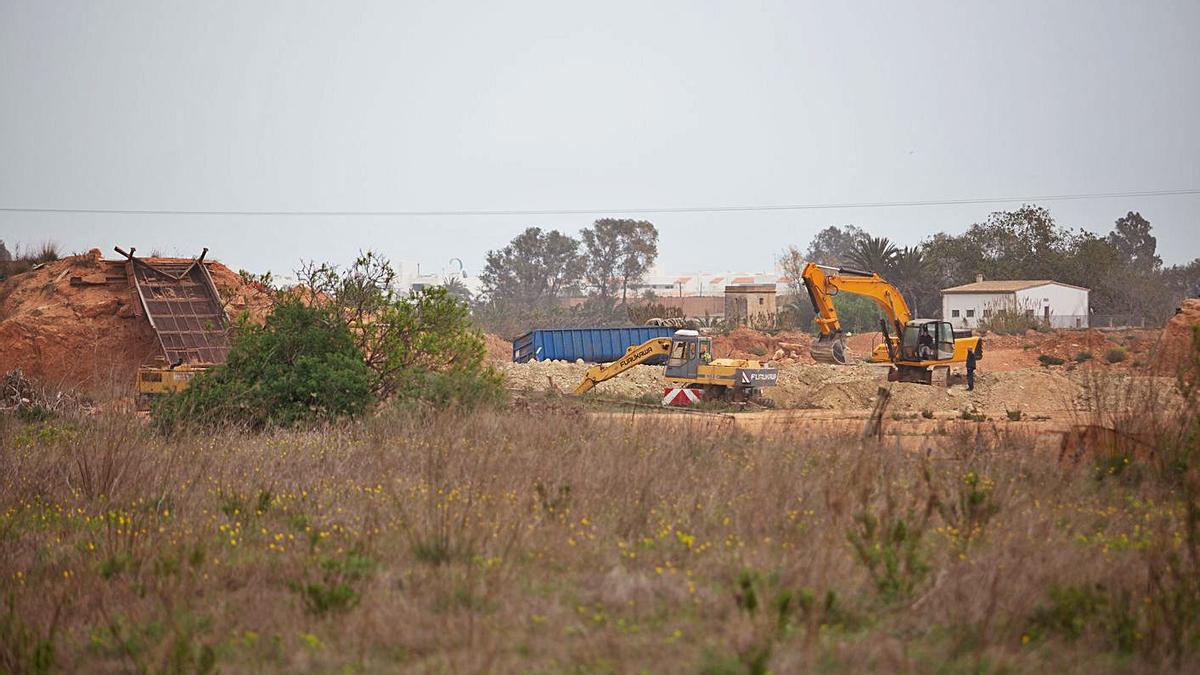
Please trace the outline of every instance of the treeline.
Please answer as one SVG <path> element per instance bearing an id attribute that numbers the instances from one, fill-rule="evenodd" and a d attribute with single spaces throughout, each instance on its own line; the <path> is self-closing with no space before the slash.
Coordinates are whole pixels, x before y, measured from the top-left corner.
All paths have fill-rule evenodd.
<path id="1" fill-rule="evenodd" d="M 1059 226 L 1046 208 L 1028 204 L 1016 210 L 993 212 L 984 222 L 974 224 L 961 235 L 936 233 L 914 247 L 899 247 L 885 237 L 877 237 L 853 225 L 828 227 L 820 231 L 805 248 L 789 247 L 782 256 L 781 267 L 791 278 L 795 293 L 787 307 L 795 324 L 807 327 L 813 312 L 797 277 L 805 261 L 875 271 L 897 286 L 917 316 L 938 317 L 941 309 L 940 289 L 973 282 L 979 273 L 988 279 L 1048 279 L 1091 289 L 1090 300 L 1092 314 L 1134 324 L 1159 325 L 1168 318 L 1182 299 L 1200 293 L 1200 257 L 1185 265 L 1163 266 L 1150 222 L 1135 211 L 1117 219 L 1107 236 Z M 857 330 L 869 330 L 874 324 L 875 312 L 869 303 L 850 302 L 847 307 Z"/>
<path id="2" fill-rule="evenodd" d="M 630 288 L 641 282 L 656 260 L 658 253 L 658 231 L 652 223 L 643 220 L 621 219 L 600 219 L 582 231 L 578 240 L 555 230 L 545 231 L 536 227 L 527 228 L 502 249 L 487 252 L 485 268 L 480 275 L 483 291 L 472 307 L 475 319 L 489 331 L 507 337 L 513 337 L 535 326 L 567 326 L 591 324 L 627 323 L 626 312 L 631 301 Z M 564 301 L 568 298 L 584 298 L 584 302 L 568 306 Z"/>
<path id="3" fill-rule="evenodd" d="M 1150 221 L 1133 211 L 1118 219 L 1106 235 L 1059 226 L 1047 209 L 1031 204 L 1012 211 L 996 211 L 958 236 L 940 232 L 913 246 L 902 246 L 853 225 L 825 227 L 805 247 L 789 246 L 778 261 L 782 272 L 791 278 L 792 293 L 781 300 L 781 327 L 811 329 L 813 311 L 799 280 L 800 269 L 806 261 L 878 272 L 899 288 L 917 316 L 936 317 L 941 313 L 941 289 L 972 282 L 980 273 L 987 279 L 1047 279 L 1089 288 L 1091 311 L 1096 318 L 1131 324 L 1161 325 L 1183 298 L 1200 293 L 1200 258 L 1183 265 L 1163 266 Z M 473 304 L 474 319 L 491 332 L 510 338 L 535 326 L 569 326 L 629 322 L 630 308 L 646 300 L 629 292 L 643 280 L 658 256 L 658 233 L 653 224 L 643 220 L 600 219 L 575 239 L 558 231 L 529 227 L 500 250 L 490 251 L 481 277 L 483 291 Z M 836 299 L 845 328 L 856 331 L 876 329 L 878 312 L 871 300 L 846 296 Z M 568 307 L 566 298 L 586 299 Z"/>

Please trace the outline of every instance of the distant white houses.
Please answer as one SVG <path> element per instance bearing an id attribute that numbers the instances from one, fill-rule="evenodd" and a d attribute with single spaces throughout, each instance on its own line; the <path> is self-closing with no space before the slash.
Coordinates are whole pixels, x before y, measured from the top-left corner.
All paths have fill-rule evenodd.
<path id="1" fill-rule="evenodd" d="M 639 295 L 649 290 L 659 297 L 724 296 L 726 286 L 752 284 L 775 284 L 779 295 L 787 292 L 790 278 L 779 274 L 758 272 L 720 272 L 716 273 L 665 274 L 656 272 L 648 275 L 639 283 L 631 286 L 630 291 Z"/>
<path id="2" fill-rule="evenodd" d="M 1051 280 L 985 280 L 978 274 L 975 282 L 942 290 L 942 318 L 949 321 L 957 328 L 974 328 L 1000 310 L 1017 311 L 1044 321 L 1054 328 L 1089 328 L 1089 289 Z"/>

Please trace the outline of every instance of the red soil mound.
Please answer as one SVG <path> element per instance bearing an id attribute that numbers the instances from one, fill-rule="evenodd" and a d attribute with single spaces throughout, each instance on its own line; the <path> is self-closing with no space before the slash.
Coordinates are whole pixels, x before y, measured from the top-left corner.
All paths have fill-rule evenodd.
<path id="1" fill-rule="evenodd" d="M 713 336 L 714 352 L 718 358 L 766 359 L 792 359 L 796 362 L 812 363 L 812 360 L 807 351 L 812 339 L 807 333 L 788 331 L 771 335 L 740 326 L 726 335 Z"/>
<path id="2" fill-rule="evenodd" d="M 1161 343 L 1157 351 L 1152 365 L 1156 371 L 1166 374 L 1175 374 L 1184 364 L 1192 348 L 1193 330 L 1200 325 L 1200 298 L 1185 300 L 1177 313 L 1168 323 L 1162 334 Z"/>
<path id="3" fill-rule="evenodd" d="M 97 248 L 87 254 L 54 261 L 5 281 L 0 287 L 0 373 L 20 367 L 26 375 L 59 388 L 100 388 L 131 383 L 136 366 L 162 353 L 156 335 L 146 319 L 137 308 L 135 290 L 125 277 L 125 261 L 104 260 Z M 232 317 L 244 312 L 260 322 L 270 304 L 269 296 L 220 263 L 205 263 Z M 162 259 L 149 258 L 151 264 Z"/>
<path id="4" fill-rule="evenodd" d="M 487 332 L 484 337 L 487 354 L 487 360 L 494 362 L 508 362 L 512 361 L 513 352 L 511 343 L 498 336 Z"/>

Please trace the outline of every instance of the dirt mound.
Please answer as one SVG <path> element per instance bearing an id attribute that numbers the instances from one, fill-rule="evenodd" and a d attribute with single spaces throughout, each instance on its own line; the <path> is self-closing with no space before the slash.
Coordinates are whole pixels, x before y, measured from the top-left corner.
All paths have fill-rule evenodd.
<path id="1" fill-rule="evenodd" d="M 1149 364 L 1151 354 L 1159 338 L 1159 331 L 1139 329 L 1105 330 L 1088 329 L 1090 330 L 1058 331 L 1046 334 L 1030 350 L 1062 359 L 1071 367 L 1072 362 L 1094 367 L 1126 369 L 1131 368 L 1143 368 Z"/>
<path id="2" fill-rule="evenodd" d="M 843 366 L 822 364 L 780 364 L 778 385 L 765 390 L 765 394 L 783 408 L 842 410 L 865 410 L 872 407 L 879 387 L 890 387 L 892 392 L 891 412 L 902 413 L 934 412 L 943 413 L 971 409 L 1002 419 L 1009 409 L 1032 413 L 1071 409 L 1077 405 L 1084 391 L 1078 381 L 1064 373 L 1037 368 L 995 373 L 985 372 L 978 375 L 976 391 L 968 392 L 961 383 L 950 387 L 886 382 L 887 368 L 863 364 Z M 583 377 L 589 365 L 558 361 L 496 364 L 510 388 L 523 391 L 559 390 L 570 393 Z M 621 376 L 600 384 L 594 390 L 597 395 L 626 397 L 659 396 L 666 384 L 660 366 L 637 366 Z"/>
<path id="3" fill-rule="evenodd" d="M 806 333 L 791 331 L 786 331 L 771 335 L 740 326 L 727 334 L 713 337 L 714 352 L 718 358 L 734 358 L 767 360 L 771 359 L 778 360 L 789 359 L 798 363 L 813 363 L 808 351 L 812 337 Z"/>
<path id="4" fill-rule="evenodd" d="M 494 362 L 511 362 L 513 355 L 512 343 L 500 337 L 487 332 L 484 336 L 487 360 Z"/>
<path id="5" fill-rule="evenodd" d="M 50 262 L 30 271 L 7 279 L 0 287 L 0 373 L 20 367 L 27 375 L 56 389 L 128 386 L 138 365 L 162 352 L 156 336 L 140 308 L 135 289 L 125 277 L 125 260 L 104 260 L 97 248 L 86 254 Z M 241 276 L 218 262 L 205 263 L 231 315 L 247 312 L 253 320 L 262 320 L 270 303 L 268 294 L 243 280 Z M 150 264 L 168 259 L 149 259 Z"/>
<path id="6" fill-rule="evenodd" d="M 1192 348 L 1193 332 L 1200 324 L 1200 298 L 1185 300 L 1179 310 L 1166 325 L 1161 337 L 1161 341 L 1154 358 L 1152 365 L 1156 372 L 1170 375 L 1176 373 L 1184 364 Z"/>

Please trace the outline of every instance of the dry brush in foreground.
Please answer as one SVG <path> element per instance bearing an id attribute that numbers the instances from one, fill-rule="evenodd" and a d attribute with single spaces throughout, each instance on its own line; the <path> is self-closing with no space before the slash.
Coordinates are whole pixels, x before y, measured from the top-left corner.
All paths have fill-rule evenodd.
<path id="1" fill-rule="evenodd" d="M 0 671 L 210 671 L 627 672 L 971 671 L 998 672 L 1127 670 L 1135 673 L 1196 666 L 1198 596 L 1194 503 L 1154 466 L 1067 466 L 1031 452 L 1026 438 L 1002 437 L 956 453 L 963 439 L 930 439 L 929 452 L 914 454 L 846 438 L 770 439 L 690 425 L 668 430 L 640 425 L 619 427 L 581 415 L 525 412 L 502 414 L 387 415 L 333 431 L 162 438 L 122 419 L 0 425 Z"/>

